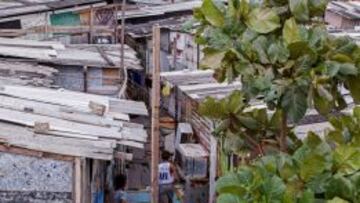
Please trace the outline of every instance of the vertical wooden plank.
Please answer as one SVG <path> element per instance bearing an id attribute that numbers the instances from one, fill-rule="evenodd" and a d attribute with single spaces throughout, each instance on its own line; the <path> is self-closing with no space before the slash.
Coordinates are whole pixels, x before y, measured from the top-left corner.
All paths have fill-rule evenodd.
<path id="1" fill-rule="evenodd" d="M 82 197 L 81 190 L 82 192 L 81 185 L 81 166 L 81 159 L 80 157 L 76 157 L 75 159 L 74 174 L 74 178 L 73 176 L 74 182 L 74 203 L 81 203 L 82 200 L 81 195 Z"/>
<path id="2" fill-rule="evenodd" d="M 216 189 L 215 191 L 216 185 L 217 167 L 217 142 L 216 138 L 211 135 L 210 136 L 210 155 L 209 180 L 209 203 L 215 203 L 215 201 Z"/>
<path id="3" fill-rule="evenodd" d="M 153 62 L 152 85 L 152 101 L 151 103 L 152 107 L 152 111 L 151 140 L 151 177 L 152 199 L 152 203 L 158 203 L 159 195 L 158 175 L 159 153 L 159 118 L 160 96 L 160 28 L 158 24 L 153 27 Z"/>
<path id="4" fill-rule="evenodd" d="M 118 6 L 116 3 L 113 8 L 114 10 L 113 9 L 114 15 L 114 20 L 115 22 L 114 21 L 115 26 L 114 31 L 114 44 L 117 44 L 118 36 Z"/>
<path id="5" fill-rule="evenodd" d="M 177 56 L 177 33 L 178 35 L 177 31 L 173 42 L 173 55 L 174 53 L 173 60 L 173 70 L 176 70 Z"/>
<path id="6" fill-rule="evenodd" d="M 196 50 L 197 54 L 197 70 L 200 70 L 200 46 L 201 45 L 197 44 L 197 50 L 196 48 L 197 52 Z"/>
<path id="7" fill-rule="evenodd" d="M 126 0 L 122 0 L 122 4 L 121 9 L 122 12 L 121 17 L 121 65 L 120 65 L 124 73 L 124 77 L 122 86 L 119 93 L 119 98 L 124 98 L 126 93 L 128 78 L 127 69 L 125 66 L 124 59 L 125 55 L 124 51 L 125 47 L 125 16 L 126 4 Z M 119 78 L 121 78 L 120 72 L 119 72 Z"/>
<path id="8" fill-rule="evenodd" d="M 47 11 L 45 14 L 45 38 L 47 39 L 49 36 L 48 31 L 49 31 L 48 27 L 49 29 L 49 14 Z"/>
<path id="9" fill-rule="evenodd" d="M 88 92 L 88 67 L 86 66 L 84 66 L 83 69 L 84 85 L 84 92 Z"/>
<path id="10" fill-rule="evenodd" d="M 125 16 L 126 4 L 126 0 L 122 0 L 121 13 L 122 13 L 121 16 L 121 68 L 124 68 L 124 52 L 125 36 Z"/>
<path id="11" fill-rule="evenodd" d="M 94 31 L 93 33 L 94 29 L 93 31 L 94 25 L 94 12 L 93 5 L 91 5 L 90 10 L 90 14 L 89 16 L 90 20 L 89 18 L 90 27 L 89 40 L 89 44 L 93 44 L 93 37 Z"/>
<path id="12" fill-rule="evenodd" d="M 91 191 L 90 180 L 91 182 L 90 175 L 90 160 L 85 158 L 81 160 L 82 164 L 81 163 L 82 169 L 82 202 L 85 203 L 90 203 L 91 201 Z"/>

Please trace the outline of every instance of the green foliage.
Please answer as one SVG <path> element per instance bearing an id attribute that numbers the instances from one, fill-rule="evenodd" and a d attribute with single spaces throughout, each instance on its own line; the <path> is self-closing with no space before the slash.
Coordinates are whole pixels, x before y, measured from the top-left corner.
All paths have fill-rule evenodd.
<path id="1" fill-rule="evenodd" d="M 219 195 L 217 201 L 221 203 L 266 202 L 296 203 L 323 202 L 341 203 L 346 202 L 360 202 L 360 108 L 355 108 L 353 116 L 345 115 L 332 118 L 331 113 L 343 111 L 348 105 L 338 89 L 345 87 L 350 93 L 356 104 L 360 104 L 360 47 L 347 37 L 336 38 L 329 35 L 321 18 L 324 14 L 328 0 L 229 0 L 226 5 L 220 1 L 204 0 L 201 8 L 195 10 L 194 15 L 200 25 L 196 32 L 196 41 L 204 47 L 204 57 L 201 67 L 215 69 L 215 77 L 221 82 L 241 81 L 242 89 L 219 101 L 209 97 L 200 107 L 199 112 L 219 123 L 213 133 L 220 139 L 222 149 L 225 154 L 235 154 L 243 158 L 241 167 L 233 169 L 218 180 L 217 189 Z M 313 108 L 330 121 L 333 128 L 326 133 L 323 139 L 311 132 L 303 142 L 298 140 L 292 129 L 302 120 L 309 108 Z M 251 103 L 260 99 L 265 106 L 260 109 L 252 108 Z"/>
<path id="2" fill-rule="evenodd" d="M 310 133 L 304 141 L 301 147 L 297 149 L 293 155 L 288 155 L 283 153 L 265 156 L 255 160 L 245 167 L 240 167 L 237 172 L 228 174 L 220 178 L 217 185 L 217 191 L 222 194 L 226 194 L 229 198 L 238 199 L 245 202 L 320 202 L 321 199 L 331 202 L 360 202 L 360 196 L 359 184 L 360 178 L 360 145 L 354 143 L 358 142 L 360 135 L 360 119 L 356 117 L 342 116 L 335 119 L 342 125 L 332 125 L 333 129 L 325 135 L 326 142 L 314 133 Z M 360 112 L 360 107 L 356 107 L 353 113 Z M 350 133 L 352 137 L 348 137 L 349 130 L 358 134 Z M 335 140 L 333 137 L 334 133 L 339 136 Z"/>
<path id="3" fill-rule="evenodd" d="M 333 90 L 344 84 L 350 91 L 356 101 L 360 102 L 358 73 L 360 48 L 352 41 L 347 38 L 334 38 L 328 35 L 324 24 L 312 23 L 313 17 L 322 16 L 328 0 L 264 0 L 262 4 L 254 1 L 240 0 L 229 0 L 228 6 L 216 4 L 210 0 L 206 0 L 201 8 L 196 11 L 196 17 L 201 24 L 197 32 L 197 39 L 201 39 L 201 43 L 204 47 L 205 58 L 202 64 L 204 68 L 213 68 L 219 81 L 232 81 L 239 78 L 243 84 L 242 90 L 248 99 L 263 97 L 270 108 L 283 108 L 292 122 L 297 123 L 303 118 L 308 107 L 315 106 L 320 113 L 327 114 L 334 109 L 338 110 L 347 107 L 343 105 L 339 106 L 338 97 L 338 92 Z"/>

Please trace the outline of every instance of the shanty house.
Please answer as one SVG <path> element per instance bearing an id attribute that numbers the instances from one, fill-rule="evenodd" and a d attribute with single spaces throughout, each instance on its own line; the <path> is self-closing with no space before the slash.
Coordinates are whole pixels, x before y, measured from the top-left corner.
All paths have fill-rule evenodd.
<path id="1" fill-rule="evenodd" d="M 119 146 L 142 149 L 147 139 L 147 134 L 142 124 L 133 123 L 130 119 L 130 115 L 147 116 L 147 111 L 144 103 L 76 92 L 61 89 L 57 90 L 50 89 L 7 85 L 2 85 L 0 91 L 0 202 L 37 202 L 41 203 L 54 202 L 74 202 L 78 203 L 99 202 L 108 202 L 105 198 L 112 185 L 112 168 L 109 161 L 118 160 L 124 161 L 132 159 L 132 154 L 120 150 Z"/>
<path id="2" fill-rule="evenodd" d="M 331 1 L 329 4 L 325 14 L 325 21 L 332 27 L 340 29 L 355 29 L 355 28 L 360 26 L 360 2 L 358 1 Z"/>

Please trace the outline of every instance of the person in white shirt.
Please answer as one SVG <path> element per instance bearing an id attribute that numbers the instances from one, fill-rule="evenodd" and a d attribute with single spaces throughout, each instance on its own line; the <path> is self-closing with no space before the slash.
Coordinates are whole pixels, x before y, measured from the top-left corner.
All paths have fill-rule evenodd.
<path id="1" fill-rule="evenodd" d="M 162 160 L 162 161 L 159 165 L 159 187 L 160 203 L 170 203 L 174 202 L 172 201 L 174 196 L 174 185 L 176 178 L 177 178 L 175 165 L 170 161 L 171 159 L 172 154 L 170 153 L 171 152 L 163 151 L 161 156 Z"/>

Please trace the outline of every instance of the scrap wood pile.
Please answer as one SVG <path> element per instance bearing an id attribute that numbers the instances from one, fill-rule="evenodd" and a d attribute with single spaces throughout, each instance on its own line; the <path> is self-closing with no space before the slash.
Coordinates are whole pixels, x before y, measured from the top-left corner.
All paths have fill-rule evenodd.
<path id="1" fill-rule="evenodd" d="M 57 90 L 51 89 L 6 85 L 0 87 L 0 142 L 4 145 L 57 154 L 79 157 L 84 157 L 105 160 L 112 160 L 117 153 L 115 149 L 117 145 L 123 145 L 138 148 L 143 148 L 144 144 L 147 140 L 147 135 L 143 125 L 130 122 L 130 115 L 147 116 L 148 112 L 144 103 L 126 100 L 121 100 L 107 97 L 76 92 L 61 89 Z"/>

